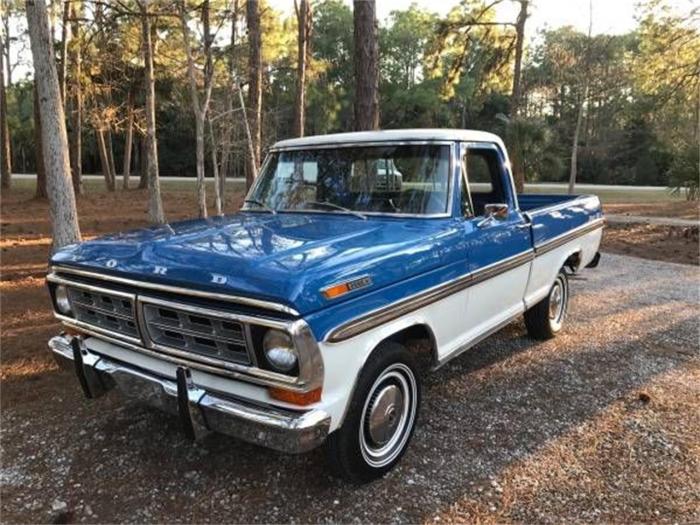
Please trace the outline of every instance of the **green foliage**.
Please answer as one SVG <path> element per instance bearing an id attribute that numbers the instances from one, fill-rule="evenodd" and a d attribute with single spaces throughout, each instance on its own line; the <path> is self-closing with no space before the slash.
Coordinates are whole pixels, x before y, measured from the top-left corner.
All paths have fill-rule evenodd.
<path id="1" fill-rule="evenodd" d="M 475 128 L 500 133 L 521 160 L 527 181 L 561 181 L 567 179 L 578 109 L 583 107 L 583 123 L 579 140 L 579 182 L 673 185 L 697 192 L 700 95 L 700 11 L 685 17 L 671 13 L 663 0 L 646 0 L 640 5 L 638 28 L 626 35 L 596 35 L 592 39 L 568 26 L 541 32 L 526 51 L 522 79 L 523 101 L 517 118 L 510 113 L 515 32 L 511 24 L 501 25 L 489 0 L 463 0 L 443 17 L 413 4 L 406 9 L 393 11 L 380 28 L 380 111 L 382 128 L 433 127 Z M 87 2 L 83 38 L 83 85 L 85 92 L 84 173 L 99 171 L 91 126 L 108 125 L 112 131 L 117 158 L 122 152 L 127 93 L 136 92 L 137 140 L 143 129 L 141 82 L 143 67 L 140 50 L 141 39 L 136 0 L 113 2 Z M 306 134 L 318 134 L 351 130 L 354 81 L 353 54 L 353 13 L 346 0 L 317 0 L 313 2 L 313 22 L 307 82 Z M 188 92 L 181 32 L 172 2 L 157 1 L 159 16 L 153 18 L 160 168 L 163 175 L 191 175 L 195 172 L 194 126 Z M 265 3 L 262 10 L 264 76 L 262 117 L 264 145 L 291 136 L 297 60 L 295 15 L 286 16 Z M 215 81 L 211 106 L 219 134 L 231 131 L 234 143 L 233 173 L 239 174 L 246 148 L 241 116 L 231 98 L 231 65 L 243 80 L 247 74 L 247 48 L 243 0 L 235 22 L 237 38 L 231 46 L 232 4 L 229 0 L 211 0 Z M 15 168 L 33 171 L 32 96 L 31 83 L 15 83 L 8 92 Z M 202 3 L 188 0 L 191 22 L 191 38 L 201 87 L 203 56 L 202 28 L 198 15 Z M 584 101 L 584 82 L 587 78 L 590 93 Z"/>

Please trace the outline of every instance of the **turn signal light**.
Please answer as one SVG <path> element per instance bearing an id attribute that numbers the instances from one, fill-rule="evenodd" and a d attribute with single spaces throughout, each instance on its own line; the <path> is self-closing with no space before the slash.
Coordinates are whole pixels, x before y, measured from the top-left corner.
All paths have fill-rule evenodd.
<path id="1" fill-rule="evenodd" d="M 308 392 L 297 392 L 275 387 L 270 387 L 269 390 L 270 396 L 275 399 L 289 403 L 303 406 L 312 404 L 321 400 L 322 387 Z"/>
<path id="2" fill-rule="evenodd" d="M 325 289 L 322 292 L 326 299 L 332 299 L 348 293 L 350 290 L 348 283 L 341 283 Z"/>

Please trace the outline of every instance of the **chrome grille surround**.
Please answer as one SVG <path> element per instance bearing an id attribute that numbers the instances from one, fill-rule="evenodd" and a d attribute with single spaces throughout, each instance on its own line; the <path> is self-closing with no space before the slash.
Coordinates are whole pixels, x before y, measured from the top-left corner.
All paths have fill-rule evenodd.
<path id="1" fill-rule="evenodd" d="M 134 297 L 128 294 L 116 294 L 112 291 L 101 291 L 95 288 L 89 289 L 73 286 L 66 286 L 67 292 L 70 305 L 76 319 L 80 321 L 103 329 L 121 333 L 134 338 L 139 336 L 135 318 Z"/>
<path id="2" fill-rule="evenodd" d="M 249 364 L 254 353 L 248 342 L 249 338 L 246 326 L 237 319 L 232 319 L 228 313 L 144 297 L 139 298 L 139 312 L 146 344 L 155 349 L 173 349 L 187 351 L 208 357 Z"/>
<path id="3" fill-rule="evenodd" d="M 265 386 L 275 386 L 298 392 L 305 392 L 322 387 L 324 375 L 323 359 L 317 342 L 308 324 L 302 319 L 281 320 L 268 317 L 240 314 L 142 295 L 142 291 L 154 290 L 169 293 L 178 293 L 185 300 L 192 296 L 206 298 L 209 294 L 212 301 L 222 301 L 223 294 L 202 292 L 170 286 L 162 286 L 152 283 L 126 279 L 54 265 L 46 278 L 49 283 L 106 293 L 119 297 L 131 298 L 134 308 L 138 336 L 134 337 L 77 319 L 54 310 L 54 316 L 67 326 L 75 328 L 87 335 L 100 338 L 142 354 L 201 371 Z M 156 305 L 238 323 L 245 333 L 247 353 L 245 361 L 227 360 L 157 343 L 149 337 L 144 318 L 144 305 Z M 299 353 L 299 372 L 296 377 L 272 371 L 259 367 L 250 340 L 250 325 L 282 330 L 289 333 Z M 129 293 L 105 288 L 71 279 L 72 275 L 94 279 L 103 277 L 105 285 L 116 284 L 136 287 L 136 291 Z M 284 306 L 280 305 L 271 313 L 283 311 Z M 228 302 L 235 302 L 236 296 L 228 296 Z"/>

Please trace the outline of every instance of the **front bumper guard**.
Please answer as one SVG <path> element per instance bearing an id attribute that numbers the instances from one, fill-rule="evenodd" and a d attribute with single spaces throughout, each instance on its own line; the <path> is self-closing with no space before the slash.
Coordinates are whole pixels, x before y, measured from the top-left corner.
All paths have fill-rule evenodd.
<path id="1" fill-rule="evenodd" d="M 324 442 L 330 430 L 330 417 L 326 412 L 316 409 L 304 412 L 298 412 L 221 397 L 196 386 L 187 367 L 178 367 L 174 381 L 104 357 L 88 350 L 80 337 L 61 335 L 52 338 L 48 344 L 56 361 L 61 368 L 74 371 L 86 397 L 97 398 L 116 386 L 124 394 L 165 411 L 179 416 L 185 434 L 192 439 L 197 439 L 213 431 L 287 453 L 301 453 L 317 447 Z"/>

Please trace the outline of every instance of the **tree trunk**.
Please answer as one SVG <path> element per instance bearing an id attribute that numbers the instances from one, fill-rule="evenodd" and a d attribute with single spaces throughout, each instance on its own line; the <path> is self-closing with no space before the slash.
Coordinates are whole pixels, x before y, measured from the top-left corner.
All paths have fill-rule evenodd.
<path id="1" fill-rule="evenodd" d="M 583 120 L 584 106 L 588 96 L 589 86 L 589 81 L 587 75 L 584 84 L 584 89 L 582 98 L 579 104 L 576 124 L 572 144 L 572 151 L 570 165 L 570 173 L 568 187 L 569 194 L 574 194 L 577 175 L 577 163 L 579 142 L 579 138 Z"/>
<path id="2" fill-rule="evenodd" d="M 232 0 L 231 5 L 231 31 L 229 59 L 230 88 L 226 95 L 226 111 L 228 116 L 225 120 L 224 135 L 221 158 L 221 195 L 222 203 L 225 203 L 226 181 L 229 172 L 232 154 L 232 149 L 234 129 L 233 120 L 233 99 L 235 95 L 236 84 L 234 80 L 236 69 L 237 24 L 239 15 L 239 0 Z"/>
<path id="3" fill-rule="evenodd" d="M 49 37 L 48 16 L 44 0 L 26 0 L 26 10 L 35 74 L 35 84 L 37 88 L 41 116 L 42 150 L 47 176 L 47 187 L 49 199 L 49 207 L 52 224 L 54 250 L 81 240 L 75 198 L 71 181 L 67 136 L 56 67 Z"/>
<path id="4" fill-rule="evenodd" d="M 197 187 L 198 208 L 199 218 L 207 218 L 205 166 L 204 128 L 204 122 L 201 113 L 195 117 L 196 147 L 196 165 Z"/>
<path id="5" fill-rule="evenodd" d="M 241 87 L 237 79 L 236 75 L 234 79 L 237 89 L 239 100 L 240 109 L 242 113 L 242 118 L 246 135 L 246 141 L 248 148 L 248 156 L 246 166 L 246 190 L 248 190 L 257 176 L 258 170 L 257 156 L 256 155 L 254 140 L 248 118 L 244 99 Z"/>
<path id="6" fill-rule="evenodd" d="M 139 182 L 138 189 L 146 189 L 148 186 L 148 172 L 146 162 L 147 153 L 146 150 L 146 140 L 145 136 L 141 136 L 138 141 L 139 145 L 138 152 L 139 159 L 138 160 L 140 179 Z"/>
<path id="7" fill-rule="evenodd" d="M 95 132 L 102 172 L 105 180 L 106 187 L 109 192 L 115 191 L 115 182 L 113 177 L 111 171 L 105 137 L 105 131 L 99 127 Z"/>
<path id="8" fill-rule="evenodd" d="M 42 142 L 41 119 L 38 93 L 35 85 L 33 92 L 33 110 L 34 130 L 36 177 L 36 181 L 35 198 L 40 199 L 46 199 L 48 196 L 47 192 L 46 173 L 42 149 Z"/>
<path id="9" fill-rule="evenodd" d="M 148 170 L 146 164 L 146 137 L 142 135 L 139 139 L 139 190 L 145 190 L 148 186 Z"/>
<path id="10" fill-rule="evenodd" d="M 215 207 L 217 216 L 223 215 L 223 193 L 222 189 L 223 183 L 221 173 L 218 164 L 217 152 L 218 146 L 212 120 L 207 118 L 209 126 L 209 131 L 211 143 L 211 155 L 214 178 L 215 194 Z"/>
<path id="11" fill-rule="evenodd" d="M 184 1 L 179 6 L 181 26 L 187 61 L 187 69 L 192 107 L 195 120 L 196 146 L 196 168 L 198 211 L 200 219 L 207 217 L 206 191 L 205 180 L 205 150 L 204 145 L 205 121 L 209 102 L 211 75 L 211 63 L 209 53 L 209 44 L 208 1 L 203 2 L 202 15 L 204 30 L 204 45 L 207 62 L 205 66 L 205 100 L 201 105 L 195 75 L 195 66 L 192 51 L 190 47 L 188 24 Z"/>
<path id="12" fill-rule="evenodd" d="M 0 184 L 2 188 L 9 189 L 11 185 L 11 154 L 10 137 L 7 114 L 7 108 L 5 82 L 4 50 L 3 37 L 0 35 Z"/>
<path id="13" fill-rule="evenodd" d="M 354 119 L 355 131 L 379 129 L 379 76 L 378 61 L 379 57 L 375 0 L 354 0 L 354 56 L 355 90 Z"/>
<path id="14" fill-rule="evenodd" d="M 522 58 L 524 45 L 525 29 L 525 25 L 528 15 L 528 8 L 529 0 L 518 0 L 520 4 L 520 9 L 517 17 L 515 26 L 516 32 L 515 57 L 513 79 L 513 84 L 511 98 L 511 120 L 517 120 L 520 115 L 522 99 L 521 86 Z M 512 172 L 517 193 L 522 193 L 524 189 L 525 176 L 524 172 L 522 159 L 520 153 L 520 139 L 519 134 L 516 134 L 514 148 L 512 159 Z"/>
<path id="15" fill-rule="evenodd" d="M 311 5 L 309 0 L 300 0 L 299 5 L 295 0 L 295 4 L 298 26 L 298 62 L 296 84 L 296 92 L 293 131 L 296 137 L 304 137 L 305 104 L 305 91 L 307 63 L 309 54 L 309 46 L 312 24 Z"/>
<path id="16" fill-rule="evenodd" d="M 131 161 L 133 138 L 133 128 L 134 112 L 133 108 L 134 104 L 134 96 L 133 89 L 129 89 L 127 97 L 127 118 L 125 142 L 124 147 L 123 168 L 122 172 L 123 182 L 123 189 L 128 190 L 129 186 L 131 167 Z"/>
<path id="17" fill-rule="evenodd" d="M 61 96 L 65 112 L 66 104 L 66 86 L 68 59 L 68 48 L 69 28 L 70 2 L 69 0 L 63 0 L 63 10 L 61 36 L 60 59 L 59 81 Z"/>
<path id="18" fill-rule="evenodd" d="M 260 9 L 258 0 L 248 0 L 246 4 L 246 15 L 249 40 L 249 71 L 248 94 L 250 141 L 250 155 L 248 161 L 248 168 L 246 172 L 246 189 L 250 188 L 257 174 L 261 153 L 262 134 L 261 127 L 262 83 L 262 63 L 260 23 Z"/>
<path id="19" fill-rule="evenodd" d="M 577 119 L 572 145 L 572 152 L 570 166 L 570 173 L 568 187 L 569 194 L 574 194 L 577 175 L 578 144 L 582 124 L 584 107 L 588 98 L 589 86 L 591 41 L 592 35 L 592 0 L 589 0 L 589 21 L 587 46 L 585 58 L 584 77 L 584 84 L 583 95 L 579 103 Z"/>
<path id="20" fill-rule="evenodd" d="M 160 191 L 156 129 L 155 100 L 155 80 L 153 66 L 153 49 L 151 35 L 151 24 L 148 11 L 149 0 L 138 0 L 141 11 L 142 34 L 145 71 L 145 77 L 144 82 L 146 93 L 145 111 L 146 115 L 146 143 L 145 158 L 148 181 L 149 197 L 149 219 L 153 224 L 165 224 L 165 218 Z"/>
<path id="21" fill-rule="evenodd" d="M 525 25 L 528 15 L 529 17 L 528 8 L 529 0 L 518 0 L 520 4 L 520 9 L 517 17 L 515 26 L 516 32 L 515 55 L 512 92 L 511 97 L 511 114 L 516 117 L 519 113 L 522 100 L 521 85 L 522 59 L 524 45 Z"/>
<path id="22" fill-rule="evenodd" d="M 69 122 L 68 132 L 69 136 L 70 160 L 72 171 L 72 180 L 74 191 L 77 195 L 83 194 L 82 177 L 82 109 L 83 103 L 81 77 L 82 71 L 82 65 L 81 48 L 82 44 L 80 28 L 80 23 L 77 19 L 83 16 L 82 2 L 72 2 L 71 7 L 71 18 L 73 19 L 71 33 L 71 40 L 69 46 L 69 57 L 70 67 L 69 71 L 70 85 L 68 96 Z"/>
<path id="23" fill-rule="evenodd" d="M 110 128 L 108 127 L 106 131 L 105 139 L 107 148 L 108 162 L 109 160 L 110 176 L 116 189 L 116 168 L 114 152 L 113 145 L 113 136 Z"/>

